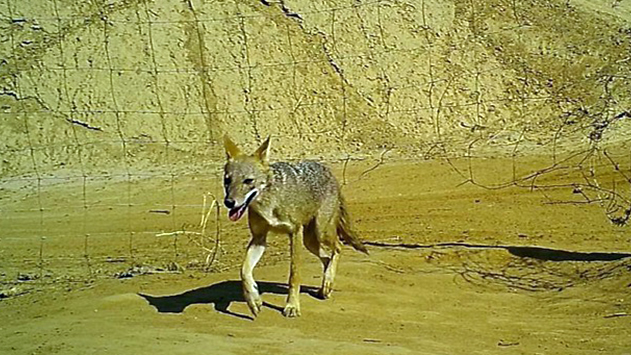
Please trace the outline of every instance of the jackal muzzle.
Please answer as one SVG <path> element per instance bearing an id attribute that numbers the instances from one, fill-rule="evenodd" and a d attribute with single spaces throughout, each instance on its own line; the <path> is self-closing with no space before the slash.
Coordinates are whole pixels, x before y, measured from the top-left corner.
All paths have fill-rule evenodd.
<path id="1" fill-rule="evenodd" d="M 242 217 L 250 203 L 257 197 L 259 193 L 258 189 L 252 189 L 245 197 L 244 201 L 241 205 L 233 207 L 229 211 L 228 215 L 230 220 L 234 222 L 238 221 Z"/>

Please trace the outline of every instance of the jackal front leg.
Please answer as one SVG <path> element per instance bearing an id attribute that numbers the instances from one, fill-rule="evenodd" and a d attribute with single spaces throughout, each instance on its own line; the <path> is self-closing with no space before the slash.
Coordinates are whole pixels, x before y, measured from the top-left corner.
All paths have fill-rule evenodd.
<path id="1" fill-rule="evenodd" d="M 299 270 L 300 262 L 301 243 L 302 239 L 297 232 L 289 234 L 290 244 L 290 251 L 291 259 L 289 281 L 289 291 L 286 305 L 283 311 L 283 315 L 287 317 L 297 317 L 301 315 L 300 310 L 300 303 L 299 299 L 300 289 L 300 274 Z"/>
<path id="2" fill-rule="evenodd" d="M 259 293 L 257 284 L 253 276 L 253 270 L 265 251 L 265 235 L 253 237 L 247 248 L 245 259 L 241 269 L 241 275 L 244 298 L 253 315 L 256 317 L 261 310 L 263 303 Z"/>

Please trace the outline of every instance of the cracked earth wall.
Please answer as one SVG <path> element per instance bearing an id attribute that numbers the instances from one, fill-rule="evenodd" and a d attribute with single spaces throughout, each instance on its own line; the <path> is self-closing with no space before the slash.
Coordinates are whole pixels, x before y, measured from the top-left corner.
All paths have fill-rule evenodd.
<path id="1" fill-rule="evenodd" d="M 142 0 L 79 2 L 63 0 L 9 0 L 0 4 L 0 128 L 1 176 L 12 176 L 170 169 L 219 163 L 223 158 L 220 138 L 226 133 L 251 148 L 269 134 L 275 137 L 274 154 L 287 158 L 339 159 L 380 154 L 386 148 L 399 158 L 431 157 L 437 154 L 464 154 L 472 142 L 483 142 L 486 153 L 510 152 L 518 140 L 522 148 L 550 152 L 561 136 L 568 150 L 591 143 L 589 137 L 604 124 L 609 130 L 598 138 L 605 144 L 623 144 L 629 137 L 628 113 L 631 106 L 631 5 L 626 2 L 594 1 L 352 1 L 146 1 Z"/>

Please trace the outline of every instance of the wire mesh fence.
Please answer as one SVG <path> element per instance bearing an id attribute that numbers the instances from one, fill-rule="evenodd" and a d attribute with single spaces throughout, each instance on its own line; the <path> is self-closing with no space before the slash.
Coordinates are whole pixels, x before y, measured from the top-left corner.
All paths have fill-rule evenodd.
<path id="1" fill-rule="evenodd" d="M 567 189 L 571 197 L 548 203 L 599 204 L 613 224 L 626 225 L 631 213 L 631 154 L 629 149 L 631 70 L 629 25 L 618 18 L 585 22 L 586 15 L 568 2 L 551 3 L 498 1 L 456 3 L 388 1 L 240 1 L 228 2 L 127 0 L 80 3 L 59 0 L 39 1 L 7 0 L 0 5 L 1 69 L 0 113 L 2 170 L 2 232 L 4 280 L 67 276 L 78 281 L 147 264 L 155 267 L 134 272 L 170 272 L 184 267 L 221 268 L 218 257 L 222 233 L 245 233 L 244 227 L 229 225 L 219 217 L 220 183 L 218 178 L 224 154 L 218 142 L 225 132 L 252 147 L 271 133 L 274 154 L 284 160 L 314 158 L 341 165 L 345 185 L 347 165 L 364 160 L 371 161 L 357 175 L 358 180 L 389 161 L 419 162 L 428 159 L 445 159 L 464 182 L 492 190 L 514 186 L 541 191 Z M 492 181 L 478 181 L 476 161 L 489 156 L 509 157 L 513 174 L 498 176 Z M 521 158 L 534 154 L 545 156 L 539 169 L 522 168 Z M 238 253 L 238 240 L 221 252 Z M 559 27 L 551 27 L 549 18 L 565 18 Z"/>

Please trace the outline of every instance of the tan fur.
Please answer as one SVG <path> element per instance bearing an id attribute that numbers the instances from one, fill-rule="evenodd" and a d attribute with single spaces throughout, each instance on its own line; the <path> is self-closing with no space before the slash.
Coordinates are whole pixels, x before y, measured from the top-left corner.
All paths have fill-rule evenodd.
<path id="1" fill-rule="evenodd" d="M 341 250 L 340 238 L 358 250 L 368 254 L 365 247 L 352 230 L 347 210 L 337 182 L 329 169 L 320 163 L 309 161 L 292 164 L 281 162 L 270 164 L 268 160 L 270 141 L 270 137 L 251 155 L 244 155 L 230 137 L 224 136 L 224 142 L 227 158 L 227 162 L 224 169 L 225 204 L 230 209 L 229 214 L 230 219 L 235 221 L 241 218 L 246 208 L 248 212 L 248 222 L 252 236 L 241 271 L 244 296 L 249 308 L 255 316 L 260 312 L 263 303 L 260 297 L 252 272 L 265 250 L 267 233 L 271 232 L 287 234 L 289 238 L 291 260 L 289 282 L 289 292 L 283 314 L 288 317 L 300 316 L 300 255 L 302 243 L 312 253 L 320 258 L 324 268 L 322 285 L 319 291 L 321 297 L 326 299 L 330 296 Z M 299 238 L 301 229 L 303 236 Z"/>

